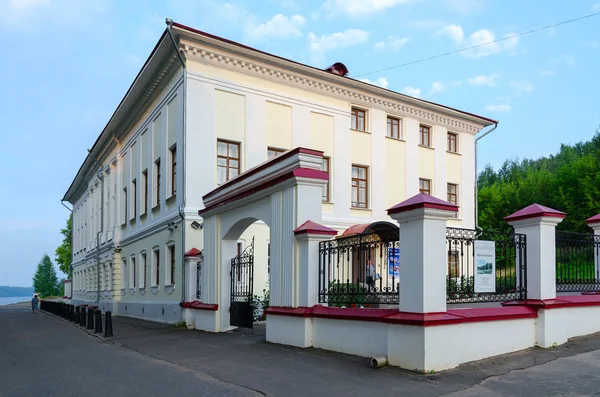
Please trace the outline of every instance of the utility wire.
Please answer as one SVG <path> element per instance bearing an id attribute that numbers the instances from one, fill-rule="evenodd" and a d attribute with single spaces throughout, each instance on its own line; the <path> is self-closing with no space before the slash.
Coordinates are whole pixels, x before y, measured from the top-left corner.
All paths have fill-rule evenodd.
<path id="1" fill-rule="evenodd" d="M 545 30 L 589 18 L 600 15 L 600 12 L 590 14 L 550 25 L 539 28 L 508 36 L 484 43 L 448 52 L 417 60 L 389 67 L 384 68 L 354 76 L 352 78 L 357 78 L 369 75 L 399 68 L 406 66 L 423 62 L 446 56 L 462 52 L 484 46 L 496 43 Z"/>

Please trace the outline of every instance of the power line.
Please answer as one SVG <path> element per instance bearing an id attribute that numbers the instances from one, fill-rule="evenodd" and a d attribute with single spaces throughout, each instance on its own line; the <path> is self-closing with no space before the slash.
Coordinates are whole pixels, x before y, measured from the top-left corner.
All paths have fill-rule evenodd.
<path id="1" fill-rule="evenodd" d="M 398 68 L 427 61 L 446 56 L 462 52 L 484 46 L 496 43 L 545 30 L 578 21 L 600 15 L 600 12 L 590 14 L 550 25 L 516 34 L 507 36 L 502 38 L 472 46 L 448 52 L 417 60 L 377 70 L 374 71 L 353 76 L 353 78 L 357 78 Z"/>

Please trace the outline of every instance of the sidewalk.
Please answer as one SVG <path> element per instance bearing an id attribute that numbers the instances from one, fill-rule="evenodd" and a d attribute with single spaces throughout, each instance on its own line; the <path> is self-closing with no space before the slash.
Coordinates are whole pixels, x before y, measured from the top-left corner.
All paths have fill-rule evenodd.
<path id="1" fill-rule="evenodd" d="M 376 370 L 370 368 L 366 358 L 334 353 L 316 349 L 302 349 L 265 343 L 264 331 L 256 330 L 254 335 L 248 330 L 217 334 L 213 334 L 125 317 L 113 317 L 114 337 L 106 340 L 149 356 L 198 371 L 228 383 L 248 388 L 269 395 L 297 396 L 342 394 L 347 396 L 384 395 L 439 396 L 468 390 L 478 386 L 484 380 L 509 373 L 513 371 L 541 365 L 560 358 L 600 349 L 600 334 L 575 340 L 564 346 L 549 350 L 533 349 L 462 366 L 458 369 L 434 374 L 422 375 L 392 367 L 386 367 Z"/>

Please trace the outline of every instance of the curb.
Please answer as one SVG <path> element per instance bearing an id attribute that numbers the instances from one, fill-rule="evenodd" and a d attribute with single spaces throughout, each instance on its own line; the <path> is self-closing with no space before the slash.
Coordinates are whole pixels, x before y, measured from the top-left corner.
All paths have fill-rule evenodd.
<path id="1" fill-rule="evenodd" d="M 43 313 L 52 317 L 60 320 L 71 325 L 76 328 L 87 333 L 87 334 L 95 337 L 106 343 L 113 343 L 113 342 L 103 336 L 99 333 L 97 334 L 93 331 L 87 330 L 86 328 L 82 328 L 79 324 L 74 323 L 69 320 L 53 314 L 49 312 L 43 310 L 39 310 L 39 312 Z"/>

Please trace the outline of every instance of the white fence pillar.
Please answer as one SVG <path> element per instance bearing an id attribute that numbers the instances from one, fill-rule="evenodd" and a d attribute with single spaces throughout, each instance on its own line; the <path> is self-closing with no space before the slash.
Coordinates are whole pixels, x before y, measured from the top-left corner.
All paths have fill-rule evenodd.
<path id="1" fill-rule="evenodd" d="M 432 196 L 420 193 L 389 209 L 388 214 L 399 223 L 400 235 L 400 299 L 399 310 L 403 312 L 422 313 L 429 313 L 446 312 L 446 226 L 447 220 L 453 217 L 458 210 L 457 206 Z"/>
<path id="2" fill-rule="evenodd" d="M 515 233 L 526 234 L 526 241 L 527 267 L 526 271 L 527 279 L 527 298 L 535 300 L 556 299 L 556 258 L 555 231 L 556 225 L 564 219 L 565 213 L 537 204 L 533 204 L 504 218 L 506 222 L 514 228 Z"/>
<path id="3" fill-rule="evenodd" d="M 312 307 L 318 303 L 319 283 L 319 260 L 320 256 L 319 249 L 319 243 L 323 241 L 330 240 L 333 236 L 337 235 L 337 231 L 319 224 L 311 221 L 307 221 L 293 231 L 298 242 L 299 256 L 299 277 L 295 280 L 296 286 L 299 296 L 299 307 Z"/>
<path id="4" fill-rule="evenodd" d="M 596 281 L 600 280 L 600 246 L 594 241 L 594 269 L 595 269 L 594 273 Z M 594 236 L 600 236 L 600 214 L 598 214 L 586 220 L 587 225 L 593 230 Z M 597 237 L 598 240 L 600 237 Z"/>

